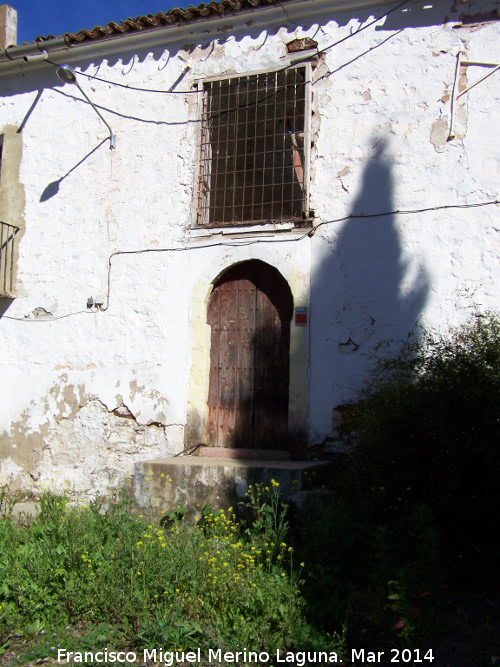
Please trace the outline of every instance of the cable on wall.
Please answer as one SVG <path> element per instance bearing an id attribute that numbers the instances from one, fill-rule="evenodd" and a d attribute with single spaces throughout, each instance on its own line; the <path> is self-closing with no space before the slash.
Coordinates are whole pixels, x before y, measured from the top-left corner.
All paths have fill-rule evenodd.
<path id="1" fill-rule="evenodd" d="M 133 86 L 112 81 L 80 71 L 77 73 L 90 79 L 98 81 L 126 89 L 141 92 L 166 94 L 169 95 L 177 95 L 196 94 L 199 90 L 188 90 L 184 91 L 152 89 Z M 339 40 L 317 51 L 318 56 L 343 43 L 387 17 L 409 3 L 412 0 L 405 0 L 381 16 L 376 18 L 364 25 L 359 27 L 355 30 Z M 299 59 L 282 67 L 275 71 L 280 72 L 293 68 L 302 63 L 309 62 L 310 56 L 303 59 Z M 47 62 L 57 67 L 61 64 L 48 60 Z"/>
<path id="2" fill-rule="evenodd" d="M 23 322 L 36 322 L 45 323 L 81 314 L 94 314 L 108 310 L 110 304 L 112 259 L 117 256 L 124 255 L 132 255 L 152 253 L 175 252 L 196 250 L 217 247 L 236 247 L 253 245 L 261 243 L 275 243 L 284 242 L 289 243 L 299 241 L 311 236 L 318 228 L 323 226 L 358 219 L 377 218 L 398 215 L 413 215 L 426 212 L 455 209 L 465 209 L 482 207 L 500 204 L 500 200 L 490 200 L 490 201 L 467 204 L 449 204 L 405 210 L 396 209 L 391 211 L 372 213 L 349 214 L 340 218 L 319 222 L 316 226 L 309 229 L 299 236 L 293 238 L 253 239 L 232 242 L 224 241 L 202 244 L 194 246 L 185 246 L 170 248 L 149 248 L 134 250 L 115 251 L 108 258 L 106 306 L 102 306 L 95 310 L 79 311 L 55 317 L 33 319 L 19 318 L 3 315 L 0 319 L 8 319 Z"/>

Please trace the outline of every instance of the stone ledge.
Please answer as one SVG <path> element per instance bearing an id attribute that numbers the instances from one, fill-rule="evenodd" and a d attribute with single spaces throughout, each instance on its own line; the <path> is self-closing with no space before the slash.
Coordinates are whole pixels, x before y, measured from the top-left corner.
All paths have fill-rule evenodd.
<path id="1" fill-rule="evenodd" d="M 247 449 L 243 448 L 234 449 L 218 447 L 202 447 L 199 456 L 204 457 L 209 457 L 221 459 L 235 459 L 252 460 L 275 461 L 290 460 L 289 452 L 284 450 Z"/>
<path id="2" fill-rule="evenodd" d="M 320 490 L 322 473 L 328 469 L 330 462 L 314 461 L 271 461 L 193 456 L 184 456 L 136 463 L 134 474 L 134 497 L 141 508 L 151 508 L 160 512 L 172 510 L 179 506 L 186 509 L 187 516 L 191 518 L 196 517 L 204 507 L 209 507 L 213 510 L 235 508 L 243 501 L 250 485 L 260 484 L 270 487 L 272 479 L 278 483 L 283 497 L 293 499 L 294 504 L 300 507 L 302 494 L 307 491 Z"/>

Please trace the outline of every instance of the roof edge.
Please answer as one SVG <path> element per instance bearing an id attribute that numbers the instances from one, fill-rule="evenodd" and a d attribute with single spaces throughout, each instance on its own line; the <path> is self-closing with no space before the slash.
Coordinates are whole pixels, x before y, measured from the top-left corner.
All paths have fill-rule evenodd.
<path id="1" fill-rule="evenodd" d="M 184 39 L 203 38 L 207 41 L 230 31 L 237 32 L 248 27 L 248 16 L 252 17 L 251 29 L 262 28 L 282 22 L 288 22 L 303 18 L 310 19 L 321 14 L 329 13 L 334 14 L 343 11 L 375 6 L 397 4 L 396 0 L 288 0 L 285 13 L 281 4 L 261 5 L 254 9 L 241 9 L 230 14 L 197 19 L 150 28 L 146 32 L 138 31 L 115 34 L 97 39 L 74 43 L 69 32 L 63 36 L 11 47 L 0 50 L 0 76 L 16 72 L 46 68 L 50 65 L 40 57 L 45 51 L 62 62 L 73 62 L 98 55 L 103 58 L 135 47 L 141 49 L 147 49 L 162 45 L 166 47 L 171 43 Z"/>

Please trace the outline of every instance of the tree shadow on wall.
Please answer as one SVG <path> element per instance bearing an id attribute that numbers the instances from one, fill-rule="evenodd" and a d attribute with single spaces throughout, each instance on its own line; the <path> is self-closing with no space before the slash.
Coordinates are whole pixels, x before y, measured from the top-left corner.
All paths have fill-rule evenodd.
<path id="1" fill-rule="evenodd" d="M 400 235 L 400 223 L 411 224 L 411 220 L 394 214 L 393 179 L 384 141 L 379 141 L 374 147 L 372 157 L 366 161 L 360 191 L 353 205 L 350 218 L 337 233 L 330 225 L 324 233 L 328 242 L 327 255 L 313 276 L 312 293 L 311 362 L 311 424 L 322 424 L 321 432 L 330 432 L 332 404 L 326 406 L 325 397 L 337 396 L 336 405 L 349 401 L 360 386 L 374 355 L 381 353 L 380 347 L 384 342 L 405 340 L 414 329 L 428 298 L 428 273 L 422 260 L 409 260 L 405 254 Z"/>

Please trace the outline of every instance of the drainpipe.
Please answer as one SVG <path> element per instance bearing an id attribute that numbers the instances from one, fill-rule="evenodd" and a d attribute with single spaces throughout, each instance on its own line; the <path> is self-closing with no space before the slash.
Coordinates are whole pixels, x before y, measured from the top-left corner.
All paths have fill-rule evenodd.
<path id="1" fill-rule="evenodd" d="M 44 56 L 46 52 L 70 46 L 65 37 L 58 37 L 52 40 L 45 40 L 39 44 L 38 42 L 25 44 L 18 46 L 11 46 L 4 49 L 0 49 L 0 63 L 10 61 L 21 60 L 25 62 L 29 62 L 41 56 Z"/>
<path id="2" fill-rule="evenodd" d="M 70 46 L 65 37 L 59 37 L 41 42 L 33 42 L 17 46 L 17 11 L 9 5 L 5 4 L 0 6 L 0 63 L 10 61 L 22 60 L 25 62 L 31 62 L 39 60 L 44 60 L 48 58 L 48 51 L 62 48 Z"/>

